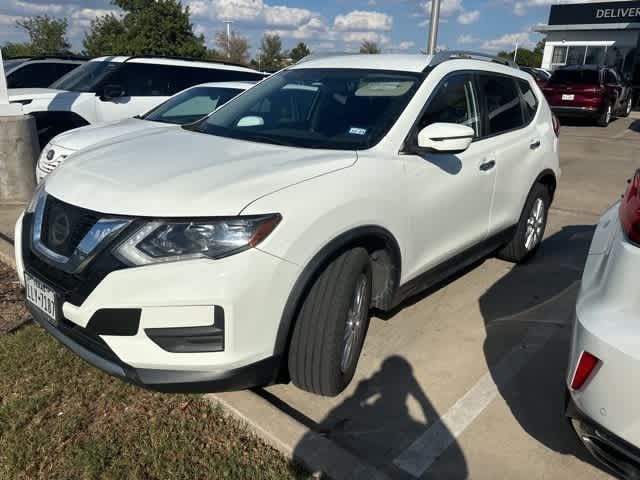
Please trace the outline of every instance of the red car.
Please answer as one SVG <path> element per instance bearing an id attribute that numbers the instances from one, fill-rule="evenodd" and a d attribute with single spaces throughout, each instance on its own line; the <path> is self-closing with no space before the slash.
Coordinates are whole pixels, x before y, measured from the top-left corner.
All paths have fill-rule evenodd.
<path id="1" fill-rule="evenodd" d="M 632 89 L 629 83 L 624 81 L 613 69 L 603 66 L 589 65 L 561 67 L 555 70 L 547 84 L 543 87 L 543 91 L 552 110 L 559 117 L 579 117 L 592 118 L 599 126 L 607 126 L 614 116 L 628 116 L 632 107 Z"/>
<path id="2" fill-rule="evenodd" d="M 520 69 L 532 75 L 538 85 L 542 88 L 546 85 L 550 77 L 549 73 L 541 69 L 530 67 L 520 67 Z"/>

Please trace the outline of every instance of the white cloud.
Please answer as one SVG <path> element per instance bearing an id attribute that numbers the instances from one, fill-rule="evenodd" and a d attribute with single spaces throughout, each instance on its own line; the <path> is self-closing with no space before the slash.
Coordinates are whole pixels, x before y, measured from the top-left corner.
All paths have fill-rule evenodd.
<path id="1" fill-rule="evenodd" d="M 339 15 L 335 17 L 334 24 L 334 28 L 339 31 L 388 31 L 392 28 L 393 18 L 387 14 L 373 11 L 359 11 L 355 10 L 345 15 Z"/>
<path id="2" fill-rule="evenodd" d="M 377 4 L 376 0 L 368 0 L 367 5 L 370 6 L 375 6 Z"/>
<path id="3" fill-rule="evenodd" d="M 457 44 L 462 45 L 468 45 L 476 43 L 478 43 L 480 40 L 472 35 L 464 33 L 460 35 L 457 39 Z"/>
<path id="4" fill-rule="evenodd" d="M 385 45 L 389 43 L 389 37 L 383 34 L 371 31 L 367 32 L 346 32 L 341 35 L 341 39 L 345 42 L 349 44 L 359 44 L 365 41 L 374 42 L 380 45 Z"/>
<path id="5" fill-rule="evenodd" d="M 299 26 L 309 22 L 314 14 L 307 9 L 293 8 L 282 6 L 265 6 L 264 13 L 265 22 L 267 25 L 280 26 Z"/>
<path id="6" fill-rule="evenodd" d="M 317 14 L 307 9 L 290 7 L 279 5 L 273 6 L 266 3 L 262 0 L 191 0 L 187 3 L 194 18 L 205 18 L 215 21 L 230 20 L 238 22 L 254 23 L 278 27 L 298 27 L 310 21 Z"/>
<path id="7" fill-rule="evenodd" d="M 401 50 L 408 50 L 414 47 L 415 46 L 415 42 L 411 41 L 401 41 L 397 46 L 398 49 Z"/>
<path id="8" fill-rule="evenodd" d="M 474 10 L 472 11 L 465 11 L 458 15 L 457 19 L 458 23 L 468 25 L 466 24 L 471 24 L 477 22 L 480 16 L 480 12 L 478 10 Z"/>
<path id="9" fill-rule="evenodd" d="M 491 50 L 495 51 L 500 50 L 510 50 L 515 48 L 516 42 L 521 47 L 529 48 L 534 46 L 535 44 L 531 38 L 529 32 L 522 32 L 520 33 L 511 33 L 505 34 L 498 38 L 484 41 L 481 48 L 487 50 Z"/>
<path id="10" fill-rule="evenodd" d="M 442 0 L 440 7 L 440 15 L 446 17 L 462 11 L 464 10 L 462 0 Z M 431 11 L 431 0 L 426 0 L 422 3 L 422 7 L 427 15 L 430 15 Z"/>

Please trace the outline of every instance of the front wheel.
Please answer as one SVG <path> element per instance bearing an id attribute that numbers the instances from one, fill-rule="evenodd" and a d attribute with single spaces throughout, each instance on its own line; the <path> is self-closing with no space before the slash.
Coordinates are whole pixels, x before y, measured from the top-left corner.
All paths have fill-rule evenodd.
<path id="1" fill-rule="evenodd" d="M 633 105 L 633 99 L 631 94 L 628 100 L 624 111 L 621 116 L 623 117 L 627 117 L 630 115 Z"/>
<path id="2" fill-rule="evenodd" d="M 369 325 L 369 309 L 371 301 L 372 276 L 370 259 L 367 251 L 362 248 L 355 248 L 344 253 L 331 262 L 314 282 L 303 303 L 295 325 L 289 349 L 288 362 L 290 376 L 293 383 L 300 388 L 320 395 L 335 396 L 344 390 L 353 377 Z"/>
<path id="3" fill-rule="evenodd" d="M 545 185 L 538 183 L 532 189 L 526 202 L 514 234 L 509 243 L 498 252 L 498 257 L 511 262 L 522 263 L 532 256 L 538 248 L 543 238 L 546 227 L 548 213 L 551 197 L 548 189 Z"/>

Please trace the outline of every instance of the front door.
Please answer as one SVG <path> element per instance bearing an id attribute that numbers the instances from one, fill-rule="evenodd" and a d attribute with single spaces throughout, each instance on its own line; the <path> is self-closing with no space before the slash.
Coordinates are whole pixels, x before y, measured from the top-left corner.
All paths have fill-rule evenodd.
<path id="1" fill-rule="evenodd" d="M 413 266 L 413 271 L 407 272 L 409 279 L 425 272 L 466 249 L 484 240 L 487 236 L 492 196 L 494 187 L 496 164 L 491 139 L 481 140 L 482 125 L 478 98 L 473 75 L 469 73 L 456 73 L 446 76 L 428 100 L 427 106 L 419 121 L 417 131 L 432 123 L 443 122 L 463 124 L 475 128 L 476 138 L 467 150 L 458 154 L 441 153 L 409 154 L 404 155 L 406 178 L 407 210 L 410 222 L 411 240 L 406 248 L 407 264 Z"/>

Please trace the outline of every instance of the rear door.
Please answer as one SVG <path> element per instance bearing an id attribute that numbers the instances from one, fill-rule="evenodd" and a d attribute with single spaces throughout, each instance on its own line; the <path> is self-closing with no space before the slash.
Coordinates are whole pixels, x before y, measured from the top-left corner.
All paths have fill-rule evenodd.
<path id="1" fill-rule="evenodd" d="M 536 120 L 538 113 L 540 100 L 528 81 L 505 75 L 484 73 L 479 75 L 480 93 L 485 102 L 486 130 L 487 139 L 494 144 L 496 159 L 496 181 L 489 225 L 489 234 L 496 234 L 501 232 L 517 223 L 525 200 L 540 167 L 540 154 L 553 145 L 547 145 L 549 136 L 538 129 Z"/>

